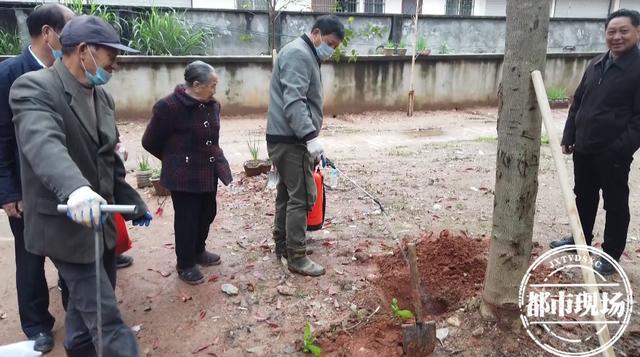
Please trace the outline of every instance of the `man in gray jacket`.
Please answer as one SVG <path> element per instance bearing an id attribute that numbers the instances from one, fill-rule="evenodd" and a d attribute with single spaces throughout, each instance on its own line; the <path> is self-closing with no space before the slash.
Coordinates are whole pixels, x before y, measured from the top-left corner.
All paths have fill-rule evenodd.
<path id="1" fill-rule="evenodd" d="M 65 348 L 69 357 L 95 357 L 98 348 L 92 341 L 98 341 L 96 315 L 98 302 L 102 310 L 103 351 L 105 356 L 122 356 L 131 357 L 139 355 L 136 337 L 124 323 L 120 315 L 114 291 L 116 229 L 112 216 L 102 217 L 100 205 L 105 204 L 129 204 L 138 206 L 138 213 L 123 216 L 135 225 L 148 225 L 151 217 L 144 202 L 136 191 L 125 182 L 125 168 L 114 149 L 118 142 L 113 99 L 101 86 L 109 80 L 112 71 L 117 69 L 116 57 L 120 50 L 131 50 L 120 44 L 120 38 L 111 25 L 94 16 L 79 16 L 67 23 L 60 36 L 63 58 L 55 62 L 50 68 L 28 73 L 17 79 L 10 90 L 10 101 L 19 149 L 25 218 L 24 240 L 26 249 L 33 254 L 50 257 L 69 288 L 69 299 L 65 319 Z M 99 237 L 100 280 L 95 269 L 94 234 L 97 230 Z M 68 218 L 58 213 L 57 206 L 60 202 L 68 205 Z M 96 283 L 100 284 L 100 299 L 96 297 Z"/>
<path id="2" fill-rule="evenodd" d="M 270 96 L 266 137 L 269 156 L 281 176 L 277 189 L 274 235 L 277 258 L 286 257 L 289 271 L 303 275 L 318 276 L 325 274 L 325 269 L 307 256 L 306 241 L 307 215 L 316 202 L 316 190 L 313 174 L 314 167 L 321 160 L 324 150 L 319 138 L 323 119 L 323 91 L 321 78 L 320 63 L 329 59 L 344 38 L 344 27 L 338 18 L 331 15 L 318 17 L 309 34 L 305 34 L 283 47 L 274 66 L 270 86 Z"/>

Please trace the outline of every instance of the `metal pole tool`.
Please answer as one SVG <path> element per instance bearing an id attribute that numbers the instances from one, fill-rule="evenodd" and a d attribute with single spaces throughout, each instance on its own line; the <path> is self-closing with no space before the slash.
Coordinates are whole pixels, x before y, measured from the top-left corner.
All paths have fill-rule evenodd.
<path id="1" fill-rule="evenodd" d="M 97 314 L 96 318 L 97 328 L 97 351 L 98 357 L 103 357 L 102 319 L 101 294 L 101 287 L 100 283 L 101 279 L 101 269 L 100 265 L 101 260 L 100 251 L 100 232 L 103 227 L 99 224 L 94 226 L 94 243 L 96 286 L 96 304 Z M 132 214 L 136 212 L 136 205 L 101 205 L 100 209 L 102 213 L 111 213 Z M 57 211 L 60 213 L 66 213 L 68 210 L 68 206 L 61 204 L 57 206 Z"/>

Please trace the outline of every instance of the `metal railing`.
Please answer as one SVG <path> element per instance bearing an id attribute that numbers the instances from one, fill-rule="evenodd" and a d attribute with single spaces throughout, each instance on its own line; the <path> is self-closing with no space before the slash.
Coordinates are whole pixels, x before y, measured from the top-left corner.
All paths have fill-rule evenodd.
<path id="1" fill-rule="evenodd" d="M 385 0 L 364 0 L 364 12 L 367 13 L 376 13 L 380 14 L 384 13 L 385 9 Z"/>
<path id="2" fill-rule="evenodd" d="M 236 7 L 237 9 L 248 10 L 268 10 L 267 1 L 268 0 L 236 0 Z"/>
<path id="3" fill-rule="evenodd" d="M 312 10 L 318 12 L 352 12 L 354 13 L 358 11 L 358 0 L 312 0 Z"/>

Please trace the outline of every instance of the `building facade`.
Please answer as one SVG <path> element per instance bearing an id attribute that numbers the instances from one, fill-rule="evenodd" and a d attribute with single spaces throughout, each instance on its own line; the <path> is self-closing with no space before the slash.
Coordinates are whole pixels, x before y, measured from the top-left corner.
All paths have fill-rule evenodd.
<path id="1" fill-rule="evenodd" d="M 506 16 L 506 0 L 338 0 L 276 0 L 280 10 L 295 11 L 336 12 L 360 13 L 397 14 L 415 14 L 417 4 L 422 15 L 492 16 Z M 630 8 L 640 11 L 640 0 L 552 0 L 551 17 L 568 18 L 604 18 L 612 11 L 622 8 Z M 267 0 L 93 0 L 93 3 L 117 6 L 140 6 L 147 7 L 151 6 L 181 8 L 267 10 Z M 23 3 L 35 3 L 41 1 L 22 1 L 0 0 L 0 2 Z M 47 2 L 64 2 L 64 0 L 43 0 Z M 284 10 L 281 4 L 286 4 Z"/>

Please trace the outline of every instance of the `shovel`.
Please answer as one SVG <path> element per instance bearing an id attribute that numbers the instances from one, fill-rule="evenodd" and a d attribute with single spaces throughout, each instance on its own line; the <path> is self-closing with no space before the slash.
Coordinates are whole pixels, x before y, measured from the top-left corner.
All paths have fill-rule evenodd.
<path id="1" fill-rule="evenodd" d="M 412 296 L 414 304 L 416 325 L 403 326 L 403 350 L 405 355 L 419 357 L 426 356 L 432 353 L 436 344 L 436 327 L 434 321 L 423 321 L 423 309 L 421 297 L 421 289 L 416 254 L 416 245 L 410 242 L 407 246 L 410 269 L 410 274 L 412 289 Z"/>
<path id="2" fill-rule="evenodd" d="M 272 190 L 276 188 L 278 183 L 279 183 L 279 175 L 276 168 L 275 169 L 275 165 L 272 165 L 272 169 L 268 172 L 267 177 L 267 181 L 266 188 Z"/>
<path id="3" fill-rule="evenodd" d="M 100 237 L 101 225 L 96 225 L 94 228 L 94 242 L 96 285 L 96 299 L 97 307 L 96 305 L 97 343 L 97 353 L 98 357 L 103 357 L 102 319 L 101 294 L 101 287 L 100 283 L 101 279 L 101 268 L 100 245 L 99 247 Z M 137 210 L 135 205 L 101 205 L 100 208 L 101 212 L 106 213 L 134 214 Z M 66 213 L 68 208 L 67 205 L 58 205 L 56 210 L 60 213 Z"/>

